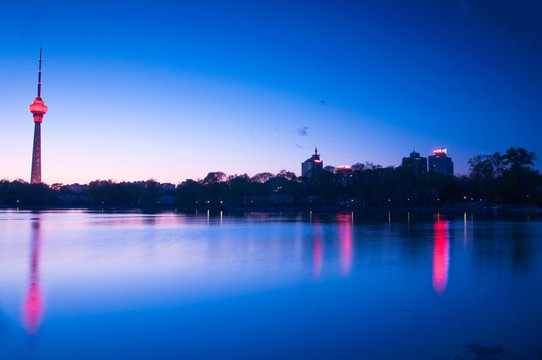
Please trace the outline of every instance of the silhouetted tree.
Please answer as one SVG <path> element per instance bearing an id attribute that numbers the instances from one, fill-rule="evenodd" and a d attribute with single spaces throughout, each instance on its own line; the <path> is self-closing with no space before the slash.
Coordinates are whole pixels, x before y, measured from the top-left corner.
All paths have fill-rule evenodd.
<path id="1" fill-rule="evenodd" d="M 141 206 L 146 207 L 153 207 L 159 205 L 158 202 L 159 197 L 163 195 L 165 192 L 154 179 L 150 179 L 145 181 L 141 195 L 140 202 Z"/>
<path id="2" fill-rule="evenodd" d="M 504 194 L 507 195 L 508 201 L 513 202 L 524 202 L 533 197 L 536 188 L 539 175 L 533 168 L 536 157 L 535 153 L 526 151 L 524 148 L 515 148 L 511 147 L 502 157 L 504 166 L 503 177 Z"/>
<path id="3" fill-rule="evenodd" d="M 218 171 L 220 172 L 209 172 L 205 178 L 201 181 L 201 184 L 205 186 L 218 183 L 224 181 L 226 177 L 225 173 Z"/>
<path id="4" fill-rule="evenodd" d="M 269 179 L 273 177 L 273 174 L 268 172 L 262 172 L 264 173 L 259 173 L 253 176 L 250 180 L 251 182 L 266 183 Z"/>
<path id="5" fill-rule="evenodd" d="M 358 203 L 363 204 L 366 206 L 373 205 L 377 205 L 383 201 L 381 192 L 382 182 L 382 169 L 381 165 L 375 165 L 369 161 L 364 164 L 356 164 L 353 173 L 352 180 L 354 195 L 356 196 Z"/>
<path id="6" fill-rule="evenodd" d="M 191 180 L 185 180 L 175 191 L 175 196 L 176 200 L 180 205 L 185 206 L 195 206 L 203 202 L 203 185 L 195 181 Z"/>
<path id="7" fill-rule="evenodd" d="M 494 199 L 498 192 L 499 183 L 503 170 L 503 157 L 497 152 L 492 155 L 478 155 L 468 160 L 468 162 L 470 169 L 470 179 L 473 184 L 474 190 L 474 197 L 479 198 L 483 198 L 487 200 L 494 200 Z"/>
<path id="8" fill-rule="evenodd" d="M 289 181 L 295 181 L 297 178 L 294 172 L 287 171 L 283 169 L 283 170 L 276 174 L 276 177 L 281 177 L 286 179 Z"/>
<path id="9" fill-rule="evenodd" d="M 235 206 L 239 206 L 246 205 L 246 199 L 248 195 L 249 191 L 249 178 L 247 174 L 237 175 L 229 181 L 231 203 Z"/>
<path id="10" fill-rule="evenodd" d="M 491 201 L 496 201 L 509 203 L 532 202 L 536 197 L 536 187 L 540 185 L 540 176 L 539 172 L 533 169 L 534 163 L 536 156 L 534 152 L 529 152 L 523 148 L 512 148 L 508 149 L 504 155 L 497 152 L 492 155 L 477 155 L 469 160 L 470 172 L 470 180 L 473 185 L 475 197 Z"/>

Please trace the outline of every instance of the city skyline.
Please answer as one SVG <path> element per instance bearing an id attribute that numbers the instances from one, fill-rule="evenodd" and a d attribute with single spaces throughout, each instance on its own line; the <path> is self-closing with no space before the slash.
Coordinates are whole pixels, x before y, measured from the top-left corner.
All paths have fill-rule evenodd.
<path id="1" fill-rule="evenodd" d="M 43 183 L 85 183 L 98 179 L 129 181 L 149 179 L 175 183 L 188 178 L 203 178 L 209 171 L 222 171 L 228 174 L 292 171 L 298 174 L 300 164 L 317 144 L 327 163 L 335 166 L 369 161 L 386 166 L 399 166 L 403 157 L 414 149 L 424 156 L 445 145 L 454 161 L 457 176 L 468 172 L 467 160 L 475 155 L 503 152 L 510 147 L 521 147 L 542 155 L 540 140 L 542 106 L 537 99 L 542 90 L 540 27 L 531 17 L 537 5 L 521 4 L 513 8 L 480 2 L 444 2 L 418 1 L 408 6 L 391 1 L 378 4 L 326 3 L 267 3 L 258 5 L 236 2 L 226 6 L 211 2 L 202 5 L 158 3 L 127 8 L 121 3 L 69 4 L 61 1 L 8 4 L 2 16 L 3 47 L 0 104 L 3 130 L 0 137 L 2 179 L 27 179 L 31 155 L 27 101 L 35 85 L 36 49 L 43 45 L 45 94 L 50 108 L 43 137 Z M 28 11 L 37 5 L 47 22 L 28 26 Z"/>

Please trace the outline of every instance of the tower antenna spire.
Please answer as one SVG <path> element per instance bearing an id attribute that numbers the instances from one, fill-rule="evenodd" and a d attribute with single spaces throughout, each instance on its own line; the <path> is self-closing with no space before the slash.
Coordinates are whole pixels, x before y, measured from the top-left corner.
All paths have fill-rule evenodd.
<path id="1" fill-rule="evenodd" d="M 40 51 L 39 66 L 38 79 L 37 96 L 38 99 L 41 99 L 41 72 L 42 54 L 42 47 L 40 47 Z"/>

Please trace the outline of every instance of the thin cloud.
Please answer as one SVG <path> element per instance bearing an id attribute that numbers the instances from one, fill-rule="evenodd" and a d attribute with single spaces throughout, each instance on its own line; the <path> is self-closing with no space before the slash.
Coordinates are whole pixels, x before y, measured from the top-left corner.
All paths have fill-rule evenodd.
<path id="1" fill-rule="evenodd" d="M 305 148 L 301 145 L 296 143 L 294 146 L 297 148 L 302 149 L 300 148 Z"/>
<path id="2" fill-rule="evenodd" d="M 296 130 L 297 134 L 301 136 L 307 136 L 308 134 L 308 127 L 306 126 L 302 127 L 301 127 Z"/>

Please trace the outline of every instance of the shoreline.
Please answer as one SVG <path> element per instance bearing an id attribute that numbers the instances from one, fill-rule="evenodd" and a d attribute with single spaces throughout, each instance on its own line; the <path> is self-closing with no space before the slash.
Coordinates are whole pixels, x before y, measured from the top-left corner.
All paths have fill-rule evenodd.
<path id="1" fill-rule="evenodd" d="M 60 211 L 79 210 L 92 212 L 99 211 L 118 213 L 131 213 L 135 212 L 140 213 L 165 213 L 169 212 L 182 213 L 190 213 L 204 211 L 234 213 L 275 213 L 279 212 L 290 213 L 307 213 L 311 212 L 321 214 L 328 214 L 350 212 L 369 214 L 390 213 L 406 213 L 410 212 L 414 213 L 431 214 L 440 213 L 454 215 L 465 213 L 492 215 L 542 215 L 542 207 L 534 205 L 471 205 L 455 204 L 450 205 L 406 206 L 369 206 L 365 207 L 355 206 L 348 207 L 340 206 L 244 206 L 239 207 L 222 205 L 202 206 L 195 207 L 177 206 L 133 207 L 56 207 L 22 206 L 18 207 L 8 206 L 0 206 L 0 210 L 35 211 Z"/>

